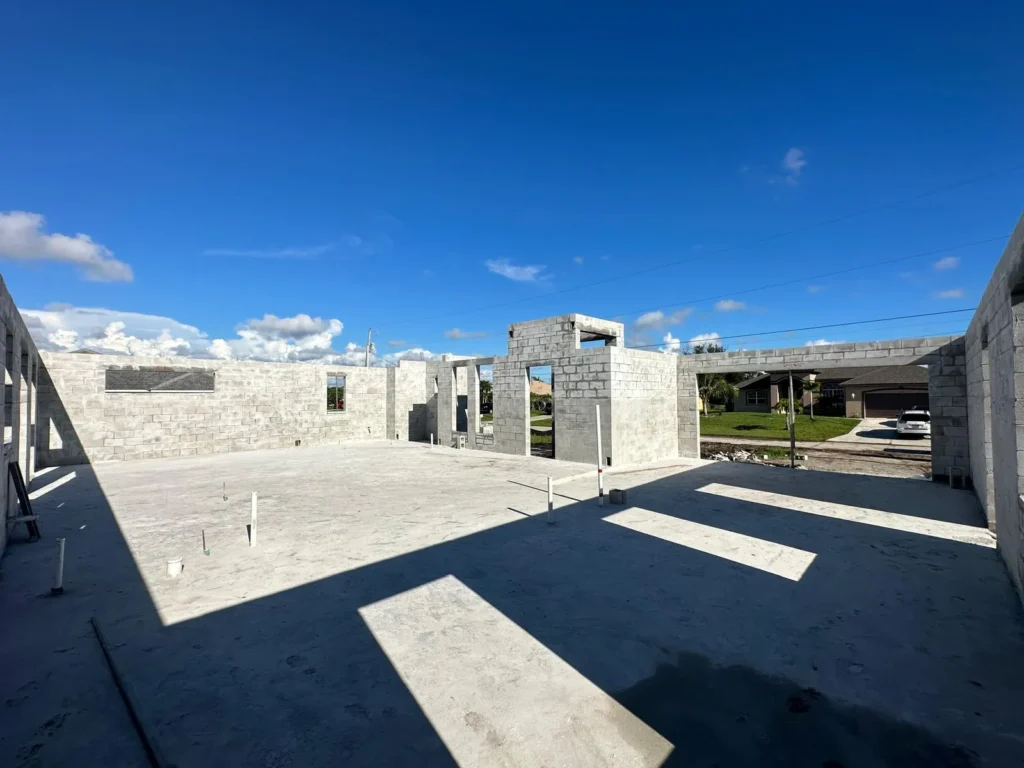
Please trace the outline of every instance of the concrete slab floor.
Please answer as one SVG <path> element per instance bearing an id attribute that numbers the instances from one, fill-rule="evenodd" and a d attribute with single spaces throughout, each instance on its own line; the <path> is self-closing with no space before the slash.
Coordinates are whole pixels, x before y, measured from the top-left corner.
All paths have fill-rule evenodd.
<path id="1" fill-rule="evenodd" d="M 0 765 L 141 765 L 145 762 L 86 622 L 97 616 L 165 758 L 176 765 L 460 765 L 789 765 L 1019 765 L 1024 758 L 1024 619 L 972 495 L 921 482 L 694 461 L 608 475 L 608 487 L 628 488 L 630 507 L 597 507 L 593 474 L 577 464 L 413 445 L 371 443 L 58 469 L 34 483 L 45 542 L 11 545 L 0 569 L 0 637 Z M 48 599 L 55 536 L 67 537 L 66 594 Z M 249 492 L 260 491 L 257 546 L 248 546 Z M 555 525 L 546 523 L 546 475 L 557 477 Z M 167 578 L 166 558 L 184 557 L 182 576 Z"/>

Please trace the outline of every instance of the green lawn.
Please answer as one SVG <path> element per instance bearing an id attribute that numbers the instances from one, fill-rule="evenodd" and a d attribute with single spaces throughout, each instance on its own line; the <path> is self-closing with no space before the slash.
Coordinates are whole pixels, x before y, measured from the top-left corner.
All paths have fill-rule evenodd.
<path id="1" fill-rule="evenodd" d="M 552 442 L 552 433 L 549 432 L 545 433 L 532 432 L 531 435 L 531 445 L 550 445 Z"/>
<path id="2" fill-rule="evenodd" d="M 531 410 L 531 416 L 540 416 L 547 415 L 546 411 L 540 410 Z"/>
<path id="3" fill-rule="evenodd" d="M 548 427 L 552 426 L 552 418 L 548 417 L 549 418 L 545 418 L 535 419 L 531 420 L 531 427 Z"/>
<path id="4" fill-rule="evenodd" d="M 489 422 L 493 421 L 493 413 L 488 413 L 490 414 L 482 414 L 480 418 L 481 422 Z"/>
<path id="5" fill-rule="evenodd" d="M 786 423 L 786 416 L 782 414 L 744 413 L 734 412 L 700 418 L 701 436 L 723 436 L 759 439 L 788 439 L 789 435 Z M 858 419 L 816 416 L 812 423 L 808 415 L 798 415 L 796 423 L 796 440 L 820 441 L 848 433 L 859 423 Z"/>

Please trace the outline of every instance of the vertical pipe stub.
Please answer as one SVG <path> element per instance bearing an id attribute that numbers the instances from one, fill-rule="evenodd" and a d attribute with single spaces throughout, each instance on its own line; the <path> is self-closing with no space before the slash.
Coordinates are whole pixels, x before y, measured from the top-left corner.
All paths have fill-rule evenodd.
<path id="1" fill-rule="evenodd" d="M 63 594 L 63 574 L 65 555 L 65 538 L 57 538 L 57 561 L 55 574 L 54 585 L 51 589 L 50 594 L 56 596 Z"/>

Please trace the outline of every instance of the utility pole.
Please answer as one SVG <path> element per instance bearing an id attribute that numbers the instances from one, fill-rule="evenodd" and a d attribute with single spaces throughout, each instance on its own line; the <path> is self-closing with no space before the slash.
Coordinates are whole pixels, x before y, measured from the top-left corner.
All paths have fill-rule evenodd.
<path id="1" fill-rule="evenodd" d="M 364 357 L 364 367 L 369 367 L 369 358 L 370 354 L 371 342 L 372 328 L 369 328 L 368 331 L 367 339 Z"/>

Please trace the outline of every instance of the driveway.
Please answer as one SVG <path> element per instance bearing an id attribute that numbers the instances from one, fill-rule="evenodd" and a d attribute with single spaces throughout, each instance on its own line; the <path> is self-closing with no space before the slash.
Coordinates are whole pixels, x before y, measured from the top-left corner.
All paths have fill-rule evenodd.
<path id="1" fill-rule="evenodd" d="M 828 443 L 850 443 L 865 447 L 871 447 L 883 449 L 900 449 L 900 452 L 913 453 L 930 453 L 931 449 L 930 437 L 920 438 L 901 438 L 896 431 L 896 418 L 865 418 L 849 433 L 824 441 Z"/>

